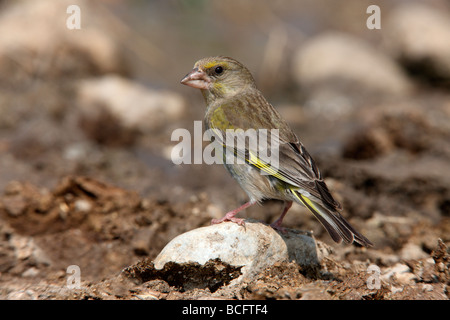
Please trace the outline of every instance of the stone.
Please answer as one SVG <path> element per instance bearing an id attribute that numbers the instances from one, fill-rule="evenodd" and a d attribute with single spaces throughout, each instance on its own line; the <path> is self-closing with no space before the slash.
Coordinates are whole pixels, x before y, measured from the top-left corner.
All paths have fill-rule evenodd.
<path id="1" fill-rule="evenodd" d="M 396 263 L 394 266 L 387 268 L 384 270 L 382 276 L 381 274 L 381 279 L 388 282 L 390 281 L 392 277 L 396 277 L 395 278 L 399 283 L 403 284 L 407 284 L 413 282 L 416 277 L 411 271 L 411 269 L 405 264 L 400 263 Z"/>
<path id="2" fill-rule="evenodd" d="M 129 79 L 114 75 L 108 75 L 91 79 L 85 79 L 80 81 L 78 87 L 79 106 L 85 117 L 95 118 L 101 117 L 102 113 L 110 113 L 123 127 L 146 132 L 162 128 L 173 121 L 181 118 L 185 109 L 185 103 L 183 98 L 176 93 L 165 90 L 153 90 Z"/>
<path id="3" fill-rule="evenodd" d="M 33 266 L 38 265 L 50 265 L 51 261 L 45 252 L 35 243 L 34 238 L 18 235 L 13 235 L 9 240 L 11 247 L 14 248 L 15 254 L 16 259 L 20 261 L 26 261 L 29 265 Z"/>
<path id="4" fill-rule="evenodd" d="M 66 78 L 71 76 L 78 77 L 88 75 L 96 75 L 114 72 L 122 74 L 129 74 L 122 47 L 118 41 L 111 25 L 102 15 L 103 11 L 89 1 L 81 0 L 76 3 L 82 8 L 81 30 L 72 30 L 66 27 L 66 20 L 69 16 L 65 10 L 74 3 L 69 0 L 54 1 L 50 0 L 28 1 L 15 1 L 4 5 L 0 19 L 0 79 L 7 83 L 22 84 L 25 80 L 33 79 L 32 75 L 48 78 Z"/>
<path id="5" fill-rule="evenodd" d="M 168 243 L 154 261 L 154 269 L 162 269 L 167 262 L 180 263 L 197 263 L 201 265 L 218 258 L 223 262 L 235 267 L 242 266 L 241 271 L 243 278 L 250 279 L 265 268 L 280 262 L 294 261 L 303 267 L 318 267 L 322 258 L 328 254 L 328 250 L 325 244 L 319 242 L 310 235 L 297 231 L 288 229 L 286 234 L 279 233 L 265 224 L 251 220 L 246 220 L 245 228 L 234 223 L 223 223 L 195 229 L 178 236 Z"/>
<path id="6" fill-rule="evenodd" d="M 400 257 L 405 260 L 412 260 L 423 259 L 428 257 L 427 253 L 425 253 L 419 245 L 409 242 L 408 241 L 402 248 L 400 252 Z"/>
<path id="7" fill-rule="evenodd" d="M 409 93 L 411 89 L 410 83 L 403 71 L 392 58 L 364 41 L 345 33 L 327 32 L 314 37 L 307 41 L 298 49 L 293 58 L 293 78 L 309 99 L 315 98 L 322 105 L 328 101 L 334 101 L 335 108 L 340 106 L 348 108 L 349 100 L 348 96 L 358 97 L 367 95 L 376 96 L 380 95 L 391 96 L 401 96 Z"/>
<path id="8" fill-rule="evenodd" d="M 424 3 L 407 3 L 396 7 L 388 16 L 385 29 L 390 31 L 383 33 L 383 38 L 385 46 L 392 56 L 402 62 L 406 67 L 431 78 L 439 78 L 450 79 L 450 15 L 448 11 L 438 9 Z"/>

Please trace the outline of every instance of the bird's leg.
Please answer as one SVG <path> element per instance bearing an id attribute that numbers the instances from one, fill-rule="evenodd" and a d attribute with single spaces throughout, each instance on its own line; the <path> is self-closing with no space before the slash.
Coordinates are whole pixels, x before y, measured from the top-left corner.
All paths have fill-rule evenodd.
<path id="1" fill-rule="evenodd" d="M 231 211 L 225 214 L 225 216 L 220 219 L 213 219 L 211 220 L 211 224 L 218 224 L 226 221 L 230 221 L 239 224 L 237 225 L 245 226 L 245 224 L 244 219 L 242 219 L 234 217 L 237 213 L 247 208 L 256 203 L 256 201 L 252 200 L 250 200 L 250 201 L 246 203 L 238 208 Z"/>
<path id="2" fill-rule="evenodd" d="M 271 226 L 273 229 L 281 231 L 282 233 L 286 233 L 286 229 L 283 227 L 281 227 L 282 222 L 286 214 L 291 207 L 293 202 L 291 201 L 285 201 L 284 204 L 284 208 L 282 213 L 278 219 L 273 223 L 272 222 Z"/>

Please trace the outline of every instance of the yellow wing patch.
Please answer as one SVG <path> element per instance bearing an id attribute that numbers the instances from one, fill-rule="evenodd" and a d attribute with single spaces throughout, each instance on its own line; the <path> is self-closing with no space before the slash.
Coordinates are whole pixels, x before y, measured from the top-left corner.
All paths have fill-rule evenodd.
<path id="1" fill-rule="evenodd" d="M 293 195 L 299 200 L 303 203 L 307 204 L 307 205 L 313 209 L 318 213 L 320 213 L 320 212 L 315 206 L 311 200 L 304 196 L 298 193 L 295 189 L 291 189 Z"/>
<path id="2" fill-rule="evenodd" d="M 256 156 L 251 152 L 250 151 L 248 162 L 253 165 L 254 165 L 266 173 L 271 175 L 281 180 L 284 180 L 282 176 L 278 173 L 278 170 L 273 169 L 270 165 L 262 161 Z"/>

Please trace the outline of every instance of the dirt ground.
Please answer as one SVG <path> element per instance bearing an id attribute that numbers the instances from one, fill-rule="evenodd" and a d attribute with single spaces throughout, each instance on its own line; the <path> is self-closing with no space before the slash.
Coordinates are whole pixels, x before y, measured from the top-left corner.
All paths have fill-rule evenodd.
<path id="1" fill-rule="evenodd" d="M 0 89 L 0 273 L 0 299 L 342 299 L 346 300 L 425 299 L 450 299 L 450 91 L 447 85 L 437 86 L 417 70 L 408 78 L 415 87 L 414 93 L 399 97 L 369 96 L 355 102 L 356 107 L 337 116 L 330 116 L 307 107 L 292 91 L 294 84 L 286 80 L 286 99 L 279 99 L 275 93 L 270 94 L 316 161 L 331 190 L 344 207 L 344 216 L 374 244 L 373 249 L 334 243 L 316 219 L 302 207 L 294 205 L 284 221 L 287 228 L 312 231 L 315 238 L 327 244 L 332 251 L 317 270 L 306 270 L 291 261 L 264 270 L 253 282 L 244 282 L 239 288 L 226 286 L 240 274 L 239 269 L 215 259 L 204 266 L 168 264 L 163 270 L 154 270 L 152 261 L 169 241 L 181 233 L 209 224 L 210 220 L 246 201 L 245 194 L 220 165 L 174 165 L 170 159 L 171 133 L 175 128 L 193 129 L 193 120 L 202 120 L 204 109 L 200 93 L 177 83 L 191 68 L 195 60 L 189 50 L 168 72 L 161 86 L 185 98 L 185 109 L 181 115 L 167 118 L 163 126 L 136 130 L 123 124 L 118 116 L 105 112 L 91 116 L 82 111 L 77 86 L 82 79 L 99 77 L 109 73 L 91 55 L 78 52 L 79 47 L 67 45 L 63 48 L 52 48 L 59 64 L 41 65 L 43 52 L 20 51 L 19 62 L 1 56 Z M 242 212 L 241 216 L 272 223 L 281 211 L 281 203 L 270 201 Z M 131 78 L 146 73 L 133 63 L 134 52 L 124 52 L 112 72 Z M 80 287 L 72 287 L 70 266 L 79 266 Z M 157 75 L 147 80 L 153 88 L 161 69 L 149 67 Z M 7 1 L 1 5 L 7 10 L 12 4 Z M 162 36 L 151 35 L 156 42 Z M 118 48 L 126 45 L 118 40 Z"/>

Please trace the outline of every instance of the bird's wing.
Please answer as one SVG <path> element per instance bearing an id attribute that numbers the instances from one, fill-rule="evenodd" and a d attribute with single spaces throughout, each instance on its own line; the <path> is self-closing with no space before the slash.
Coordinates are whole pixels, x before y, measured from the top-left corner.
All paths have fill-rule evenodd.
<path id="1" fill-rule="evenodd" d="M 262 173 L 272 176 L 290 185 L 308 193 L 314 197 L 323 201 L 326 206 L 333 210 L 340 210 L 341 206 L 331 195 L 313 159 L 281 116 L 257 90 L 236 97 L 226 102 L 220 102 L 208 109 L 205 119 L 206 126 L 210 129 L 216 141 L 220 143 L 227 149 L 232 151 L 236 157 L 243 159 L 256 168 L 260 169 Z M 241 129 L 245 133 L 251 129 L 255 130 L 266 129 L 266 147 L 270 152 L 261 147 L 261 142 L 255 147 L 248 143 L 238 144 L 246 139 L 245 135 L 238 135 L 233 144 L 227 138 L 227 129 Z M 273 166 L 273 158 L 270 151 L 278 152 L 278 162 Z M 236 147 L 240 145 L 245 145 L 245 149 Z"/>

